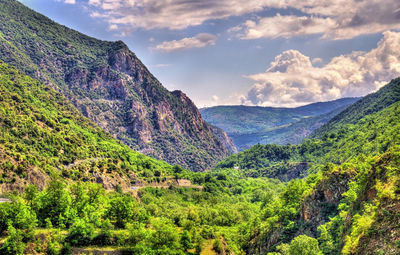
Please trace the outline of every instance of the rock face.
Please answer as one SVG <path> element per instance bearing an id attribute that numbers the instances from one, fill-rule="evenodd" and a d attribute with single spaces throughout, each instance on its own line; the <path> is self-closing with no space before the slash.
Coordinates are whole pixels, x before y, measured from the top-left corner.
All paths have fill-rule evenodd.
<path id="1" fill-rule="evenodd" d="M 84 35 L 53 22 L 47 18 L 27 8 L 15 0 L 2 0 L 0 4 L 0 59 L 15 66 L 28 74 L 48 84 L 65 95 L 83 114 L 132 148 L 172 164 L 178 164 L 195 171 L 203 170 L 214 165 L 218 161 L 236 150 L 232 142 L 223 131 L 211 126 L 203 120 L 198 110 L 191 100 L 181 91 L 169 92 L 147 69 L 135 55 L 123 42 L 104 42 Z"/>

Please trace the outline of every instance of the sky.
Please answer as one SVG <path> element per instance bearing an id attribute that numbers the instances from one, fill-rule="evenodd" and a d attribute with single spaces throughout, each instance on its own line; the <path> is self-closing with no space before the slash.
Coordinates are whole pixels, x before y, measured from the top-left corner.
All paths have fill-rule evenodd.
<path id="1" fill-rule="evenodd" d="M 344 97 L 363 96 L 378 89 L 394 78 L 400 76 L 400 0 L 172 0 L 19 0 L 24 4 L 59 23 L 99 39 L 112 41 L 123 40 L 168 90 L 183 90 L 200 108 L 218 105 L 250 105 L 284 107 L 294 107 L 315 102 L 328 101 Z"/>

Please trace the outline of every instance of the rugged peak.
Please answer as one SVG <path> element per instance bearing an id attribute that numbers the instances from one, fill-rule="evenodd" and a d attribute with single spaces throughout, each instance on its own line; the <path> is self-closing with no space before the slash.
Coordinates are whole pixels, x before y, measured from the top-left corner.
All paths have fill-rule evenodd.
<path id="1" fill-rule="evenodd" d="M 180 90 L 175 90 L 171 92 L 172 94 L 180 98 L 188 98 L 186 94 Z"/>
<path id="2" fill-rule="evenodd" d="M 129 50 L 128 46 L 123 42 L 123 41 L 119 40 L 115 42 L 114 45 L 114 46 L 116 50 L 120 49 L 124 49 Z"/>

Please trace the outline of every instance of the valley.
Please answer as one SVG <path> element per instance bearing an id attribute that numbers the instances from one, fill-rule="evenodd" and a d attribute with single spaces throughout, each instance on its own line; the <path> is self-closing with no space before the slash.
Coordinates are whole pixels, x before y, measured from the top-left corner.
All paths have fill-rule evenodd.
<path id="1" fill-rule="evenodd" d="M 98 40 L 61 25 L 32 10 L 15 0 L 0 0 L 0 254 L 9 255 L 75 254 L 218 255 L 311 255 L 400 254 L 400 78 L 392 79 L 373 92 L 361 97 L 348 97 L 296 107 L 218 106 L 199 109 L 183 91 L 166 89 L 124 42 Z M 197 40 L 212 47 L 218 38 L 203 35 L 183 41 L 186 46 Z M 89 1 L 86 8 L 111 7 L 103 2 Z M 53 2 L 73 6 L 79 2 Z M 207 37 L 215 42 L 204 43 Z"/>
<path id="2" fill-rule="evenodd" d="M 345 98 L 334 101 L 319 103 L 315 103 L 301 107 L 293 108 L 256 107 L 246 106 L 219 106 L 200 109 L 201 114 L 206 121 L 226 131 L 240 151 L 247 149 L 256 144 L 278 144 L 282 145 L 289 144 L 298 144 L 315 130 L 323 125 L 350 105 L 356 102 L 360 98 Z"/>

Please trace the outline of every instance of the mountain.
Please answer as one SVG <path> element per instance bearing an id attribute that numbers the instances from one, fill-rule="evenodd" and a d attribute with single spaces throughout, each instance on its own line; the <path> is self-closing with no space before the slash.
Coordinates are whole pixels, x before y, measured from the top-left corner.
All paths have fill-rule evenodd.
<path id="1" fill-rule="evenodd" d="M 234 145 L 222 131 L 212 127 L 203 120 L 198 110 L 191 100 L 181 91 L 169 92 L 148 70 L 128 47 L 122 41 L 114 42 L 100 41 L 58 24 L 24 6 L 16 0 L 1 0 L 0 5 L 0 59 L 59 91 L 71 101 L 78 110 L 102 128 L 132 148 L 159 159 L 163 159 L 172 164 L 179 164 L 192 170 L 203 170 L 212 166 L 218 161 L 236 150 Z"/>
<path id="2" fill-rule="evenodd" d="M 326 124 L 312 134 L 312 137 L 320 137 L 325 134 L 343 127 L 347 124 L 354 124 L 366 115 L 374 113 L 379 111 L 399 101 L 400 97 L 400 79 L 393 79 L 390 83 L 379 90 L 375 93 L 368 95 L 349 107 L 345 110 L 333 118 Z"/>
<path id="3" fill-rule="evenodd" d="M 0 193 L 4 194 L 10 190 L 23 190 L 27 184 L 34 184 L 40 188 L 45 187 L 51 179 L 59 176 L 72 181 L 84 180 L 100 183 L 106 188 L 112 188 L 118 185 L 124 188 L 129 188 L 139 177 L 142 181 L 147 172 L 159 171 L 161 177 L 172 172 L 172 167 L 165 162 L 157 160 L 134 151 L 107 133 L 85 117 L 62 95 L 47 86 L 4 63 L 0 62 Z"/>
<path id="4" fill-rule="evenodd" d="M 259 145 L 238 154 L 237 158 L 230 157 L 230 164 L 242 166 L 249 165 L 248 169 L 238 169 L 244 173 L 252 169 L 252 175 L 264 175 L 280 173 L 271 167 L 275 164 L 288 165 L 301 161 L 312 165 L 308 172 L 309 176 L 303 179 L 291 180 L 286 191 L 278 198 L 266 204 L 262 222 L 248 239 L 247 254 L 264 254 L 270 252 L 285 254 L 284 250 L 288 249 L 302 238 L 305 243 L 316 242 L 315 254 L 399 254 L 400 250 L 396 243 L 400 235 L 396 230 L 399 226 L 398 219 L 400 174 L 398 170 L 400 165 L 400 79 L 395 79 L 380 90 L 361 99 L 315 132 L 315 137 L 295 146 Z M 225 164 L 229 163 L 226 159 Z"/>
<path id="5" fill-rule="evenodd" d="M 358 98 L 344 98 L 328 102 L 321 102 L 295 108 L 254 107 L 252 106 L 218 106 L 200 109 L 201 114 L 206 121 L 224 130 L 233 140 L 236 146 L 240 151 L 258 143 L 263 144 L 273 143 L 280 144 L 298 144 L 309 134 L 327 122 L 341 111 L 358 100 Z"/>

